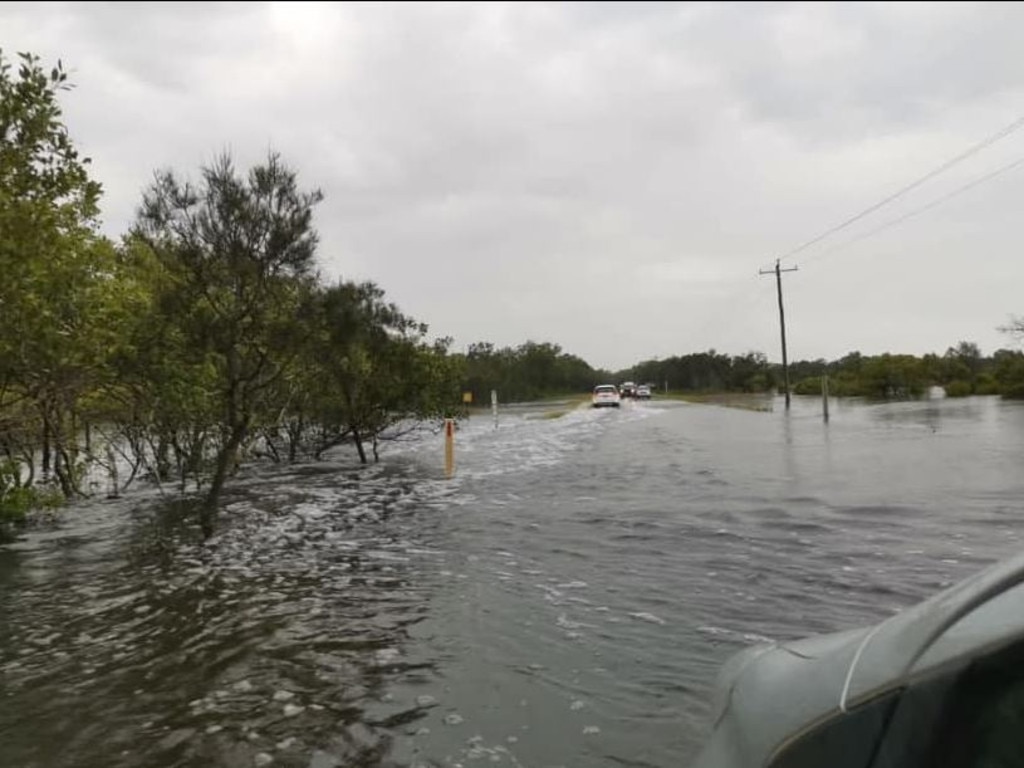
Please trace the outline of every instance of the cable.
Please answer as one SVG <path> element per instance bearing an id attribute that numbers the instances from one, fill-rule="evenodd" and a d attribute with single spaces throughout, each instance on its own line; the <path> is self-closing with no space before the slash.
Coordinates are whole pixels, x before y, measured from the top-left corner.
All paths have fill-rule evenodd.
<path id="1" fill-rule="evenodd" d="M 1024 163 L 1024 158 L 1020 158 L 1015 161 L 1003 166 L 956 189 L 938 198 L 923 206 L 882 224 L 854 238 L 808 258 L 807 260 L 822 258 L 850 246 L 934 208 L 941 204 L 990 180 L 1010 171 Z"/>
<path id="2" fill-rule="evenodd" d="M 778 258 L 787 259 L 799 253 L 860 220 L 884 206 L 894 201 L 959 163 L 1018 130 L 1024 126 L 1024 117 L 1023 115 L 995 133 L 921 177 L 859 213 L 832 227 L 821 234 L 807 241 Z"/>
<path id="3" fill-rule="evenodd" d="M 728 344 L 726 338 L 737 326 L 743 320 L 756 313 L 765 302 L 775 298 L 775 293 L 764 291 L 760 281 L 746 278 L 744 283 L 737 285 L 737 289 L 717 301 L 717 311 L 705 314 L 703 323 L 688 326 L 687 335 L 692 340 L 694 352 L 715 348 L 719 353 L 728 348 L 727 354 L 739 354 L 739 348 Z M 710 334 L 715 339 L 715 343 L 705 341 Z"/>

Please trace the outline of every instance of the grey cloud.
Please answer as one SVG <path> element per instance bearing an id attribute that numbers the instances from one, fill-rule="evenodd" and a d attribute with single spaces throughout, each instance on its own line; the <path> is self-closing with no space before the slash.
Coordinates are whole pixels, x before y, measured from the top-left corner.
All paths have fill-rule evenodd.
<path id="1" fill-rule="evenodd" d="M 1024 26 L 1021 6 L 902 6 L 862 4 L 584 3 L 560 4 L 224 4 L 0 4 L 1 45 L 65 58 L 79 86 L 66 100 L 69 125 L 106 186 L 105 217 L 110 232 L 123 231 L 154 168 L 170 166 L 188 174 L 226 147 L 246 166 L 274 148 L 327 196 L 318 213 L 325 273 L 375 279 L 410 313 L 462 344 L 487 337 L 501 344 L 548 338 L 600 365 L 619 366 L 640 358 L 706 348 L 776 351 L 770 283 L 755 274 L 771 258 L 896 188 L 1007 122 L 1024 88 L 1017 39 Z M 957 315 L 966 329 L 989 328 L 982 346 L 999 343 L 994 327 L 1019 308 L 1001 288 L 1023 274 L 1004 252 L 1013 235 L 1013 178 L 906 226 L 806 268 L 792 284 L 795 354 L 836 355 L 878 338 L 915 350 L 953 343 L 943 311 L 928 301 L 916 267 L 924 257 L 946 268 L 964 258 L 964 241 L 950 234 L 965 229 L 999 257 L 1000 278 L 982 273 Z M 896 289 L 845 290 L 842 266 L 867 257 L 915 266 L 890 277 Z M 1008 140 L 978 163 L 949 174 L 934 190 L 935 195 L 1010 157 L 1020 143 Z M 940 271 L 929 278 L 932 292 L 943 296 L 953 278 Z M 854 322 L 859 305 L 870 306 L 871 319 Z M 645 320 L 634 327 L 617 318 L 634 315 Z"/>
<path id="2" fill-rule="evenodd" d="M 720 13 L 700 17 L 680 43 L 703 59 L 715 61 L 719 77 L 751 119 L 781 123 L 805 140 L 839 142 L 922 126 L 953 105 L 985 99 L 1024 86 L 1024 60 L 1016 52 L 1016 41 L 1024 24 L 1024 7 L 1012 3 L 946 4 L 923 3 L 899 4 L 836 3 L 809 5 L 742 4 L 723 6 Z M 816 17 L 814 24 L 786 24 L 804 14 Z"/>

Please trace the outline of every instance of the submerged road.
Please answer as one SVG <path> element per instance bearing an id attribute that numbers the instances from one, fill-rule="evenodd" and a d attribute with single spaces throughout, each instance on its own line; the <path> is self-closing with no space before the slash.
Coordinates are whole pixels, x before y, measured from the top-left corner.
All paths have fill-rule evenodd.
<path id="1" fill-rule="evenodd" d="M 473 417 L 457 434 L 457 477 L 445 481 L 440 436 L 392 448 L 377 467 L 358 468 L 347 457 L 317 465 L 253 470 L 231 487 L 219 536 L 205 544 L 179 519 L 185 503 L 148 492 L 114 502 L 96 502 L 67 513 L 56 530 L 36 532 L 0 551 L 0 765 L 16 768 L 151 766 L 350 766 L 355 765 L 686 766 L 704 739 L 713 680 L 722 661 L 745 645 L 876 622 L 1021 547 L 1024 489 L 1024 407 L 990 398 L 883 404 L 834 401 L 830 425 L 821 424 L 817 401 L 796 399 L 793 411 L 758 412 L 654 401 L 605 410 L 582 409 L 548 420 L 540 408 L 509 409 L 496 430 L 488 417 Z"/>

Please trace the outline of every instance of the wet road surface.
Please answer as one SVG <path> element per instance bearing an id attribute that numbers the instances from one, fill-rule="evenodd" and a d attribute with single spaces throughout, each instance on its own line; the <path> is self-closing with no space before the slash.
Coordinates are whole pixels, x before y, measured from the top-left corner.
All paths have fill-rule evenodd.
<path id="1" fill-rule="evenodd" d="M 822 424 L 817 400 L 797 398 L 791 413 L 750 411 L 655 401 L 543 419 L 544 408 L 503 412 L 498 430 L 487 417 L 474 417 L 458 431 L 456 479 L 444 480 L 441 436 L 393 447 L 376 467 L 358 468 L 347 455 L 318 465 L 251 470 L 230 489 L 219 535 L 205 544 L 181 518 L 188 502 L 146 491 L 121 500 L 92 502 L 64 515 L 60 524 L 0 550 L 0 765 L 14 767 L 500 765 L 523 766 L 680 766 L 692 759 L 706 733 L 707 708 L 717 667 L 732 653 L 763 638 L 782 639 L 874 622 L 1019 549 L 1024 517 L 1024 406 L 988 398 L 884 404 L 833 401 L 831 424 Z"/>

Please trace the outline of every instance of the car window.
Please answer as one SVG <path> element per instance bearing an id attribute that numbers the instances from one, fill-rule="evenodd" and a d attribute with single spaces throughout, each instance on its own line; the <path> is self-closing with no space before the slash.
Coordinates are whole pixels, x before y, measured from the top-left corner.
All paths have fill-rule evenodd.
<path id="1" fill-rule="evenodd" d="M 869 768 L 876 749 L 899 697 L 898 691 L 863 704 L 843 717 L 838 717 L 809 731 L 772 758 L 769 768 Z"/>
<path id="2" fill-rule="evenodd" d="M 953 768 L 1007 768 L 1024 766 L 1024 641 L 1019 641 L 1012 648 L 976 661 L 961 676 L 953 690 L 942 726 L 935 731 L 937 736 L 929 763 Z"/>

